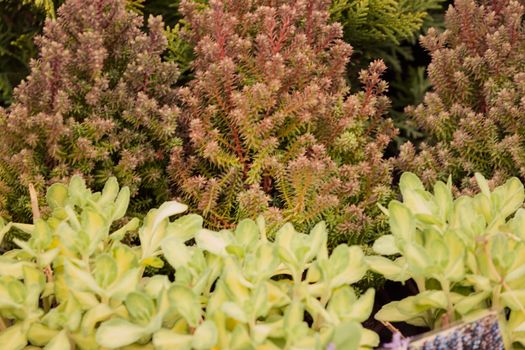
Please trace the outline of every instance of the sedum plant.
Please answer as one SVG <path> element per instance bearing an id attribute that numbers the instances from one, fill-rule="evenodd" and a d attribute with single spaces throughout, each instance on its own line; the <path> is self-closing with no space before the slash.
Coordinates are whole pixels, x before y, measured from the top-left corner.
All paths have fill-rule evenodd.
<path id="1" fill-rule="evenodd" d="M 439 328 L 457 320 L 474 318 L 488 309 L 493 309 L 499 313 L 506 349 L 525 348 L 525 211 L 522 207 L 525 198 L 524 187 L 517 178 L 513 178 L 491 191 L 485 178 L 477 172 L 476 177 L 481 193 L 474 196 L 463 196 L 453 199 L 451 183 L 436 182 L 433 193 L 425 191 L 421 180 L 412 173 L 404 173 L 399 181 L 403 200 L 389 202 L 388 211 L 391 233 L 376 240 L 373 246 L 374 252 L 384 255 L 366 257 L 371 269 L 391 280 L 404 282 L 412 278 L 420 293 L 386 305 L 375 315 L 376 319 L 384 321 L 403 321 L 413 325 Z"/>
<path id="2" fill-rule="evenodd" d="M 182 198 L 213 227 L 229 227 L 241 218 L 255 218 L 262 212 L 272 229 L 287 221 L 306 231 L 322 218 L 334 233 L 334 240 L 362 242 L 370 238 L 364 234 L 373 231 L 381 221 L 375 202 L 385 202 L 390 195 L 391 163 L 383 159 L 383 152 L 395 133 L 391 121 L 383 116 L 389 102 L 384 94 L 388 85 L 379 78 L 386 67 L 378 60 L 359 76 L 365 89 L 351 95 L 343 74 L 352 48 L 342 41 L 342 29 L 339 23 L 329 23 L 329 0 L 265 1 L 214 0 L 206 6 L 193 1 L 182 1 L 180 10 L 191 30 L 189 40 L 195 44 L 194 79 L 181 93 L 181 127 L 187 131 L 188 143 L 175 148 L 171 158 L 170 173 L 173 182 L 183 193 Z"/>
<path id="3" fill-rule="evenodd" d="M 175 84 L 178 74 L 175 64 L 161 61 L 161 54 L 165 51 L 167 44 L 161 18 L 149 17 L 147 34 L 142 31 L 143 22 L 140 16 L 126 9 L 127 2 L 123 0 L 97 0 L 93 1 L 69 0 L 58 11 L 57 20 L 48 19 L 42 36 L 38 37 L 39 57 L 31 62 L 31 75 L 16 88 L 13 104 L 6 110 L 0 110 L 0 127 L 2 134 L 0 141 L 0 215 L 9 216 L 18 221 L 30 221 L 30 210 L 27 189 L 29 183 L 33 183 L 40 195 L 50 183 L 65 181 L 75 174 L 83 174 L 89 185 L 100 188 L 109 177 L 114 176 L 130 188 L 132 196 L 137 198 L 133 211 L 165 201 L 169 196 L 168 186 L 165 180 L 165 171 L 171 147 L 179 141 L 175 136 L 178 109 L 174 104 L 176 93 Z"/>
<path id="4" fill-rule="evenodd" d="M 129 187 L 119 188 L 116 178 L 110 178 L 101 192 L 92 193 L 80 177 L 74 175 L 68 185 L 57 183 L 48 188 L 46 199 L 51 211 L 48 217 L 35 217 L 34 224 L 0 223 L 0 238 L 13 228 L 25 231 L 31 237 L 26 241 L 14 239 L 19 248 L 0 255 L 0 345 L 9 350 L 28 349 L 189 349 L 203 350 L 216 349 L 244 350 L 253 349 L 368 349 L 378 344 L 377 335 L 361 326 L 372 310 L 374 291 L 370 289 L 358 298 L 349 285 L 361 279 L 367 268 L 362 250 L 357 246 L 340 245 L 328 254 L 326 226 L 321 222 L 308 234 L 298 233 L 291 224 L 284 225 L 277 233 L 274 241 L 267 240 L 264 219 L 241 221 L 235 230 L 210 231 L 202 228 L 203 218 L 194 214 L 182 216 L 172 221 L 170 217 L 184 212 L 188 208 L 174 200 L 148 212 L 143 221 L 133 218 L 123 225 L 117 224 L 126 212 L 130 196 Z M 176 270 L 172 279 L 165 275 L 144 276 L 146 266 L 160 267 L 164 260 Z M 121 241 L 129 232 L 137 232 L 140 245 L 128 246 Z"/>
<path id="5" fill-rule="evenodd" d="M 407 113 L 429 137 L 418 153 L 410 142 L 402 147 L 399 162 L 400 168 L 419 174 L 427 186 L 434 183 L 436 179 L 444 179 L 451 173 L 459 188 L 468 190 L 474 187 L 473 174 L 480 171 L 498 185 L 510 176 L 518 176 L 523 180 L 525 176 L 525 162 L 523 147 L 525 134 L 522 127 L 524 111 L 524 87 L 523 58 L 525 54 L 525 35 L 523 17 L 525 9 L 523 1 L 509 0 L 456 0 L 446 13 L 444 32 L 432 29 L 420 41 L 433 58 L 427 70 L 433 90 L 427 93 L 421 106 L 407 108 Z"/>

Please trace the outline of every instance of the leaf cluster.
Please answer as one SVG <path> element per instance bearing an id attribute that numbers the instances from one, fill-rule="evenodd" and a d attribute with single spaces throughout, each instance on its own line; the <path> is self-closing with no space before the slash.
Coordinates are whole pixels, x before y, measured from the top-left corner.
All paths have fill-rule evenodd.
<path id="1" fill-rule="evenodd" d="M 264 219 L 241 221 L 235 231 L 212 231 L 202 228 L 203 218 L 194 214 L 182 216 L 171 222 L 170 217 L 184 212 L 188 207 L 173 200 L 149 211 L 143 221 L 133 217 L 123 225 L 118 221 L 125 215 L 130 199 L 130 188 L 120 188 L 115 178 L 109 179 L 101 192 L 92 193 L 80 176 L 74 176 L 68 184 L 54 184 L 47 191 L 47 205 L 53 210 L 48 217 L 34 217 L 34 224 L 0 223 L 0 240 L 14 226 L 30 234 L 29 240 L 14 239 L 19 248 L 0 255 L 0 344 L 9 349 L 185 349 L 207 350 L 212 349 L 324 349 L 328 346 L 349 349 L 369 349 L 378 344 L 378 335 L 361 327 L 360 323 L 367 319 L 372 309 L 374 293 L 371 289 L 358 298 L 349 284 L 360 280 L 366 270 L 363 252 L 356 246 L 340 245 L 329 255 L 327 245 L 327 232 L 324 223 L 317 224 L 309 235 L 297 232 L 290 223 L 278 230 L 275 241 L 267 240 Z M 161 255 L 175 270 L 174 282 L 164 275 L 144 276 L 145 267 L 162 265 Z M 124 236 L 135 231 L 140 242 L 137 247 L 122 243 Z"/>
<path id="2" fill-rule="evenodd" d="M 375 316 L 377 320 L 403 322 L 415 325 L 439 328 L 457 320 L 473 318 L 489 309 L 496 311 L 499 316 L 506 348 L 519 348 L 525 346 L 525 212 L 523 208 L 525 193 L 523 185 L 517 178 L 513 178 L 491 191 L 487 181 L 478 173 L 476 177 L 481 193 L 474 196 L 464 195 L 453 199 L 451 183 L 436 182 L 433 193 L 426 191 L 420 179 L 412 173 L 406 173 L 401 177 L 400 186 L 403 201 L 392 201 L 386 210 L 392 234 L 380 237 L 373 245 L 374 252 L 386 256 L 371 256 L 366 258 L 372 270 L 382 274 L 388 279 L 403 282 L 413 278 L 419 290 L 418 294 L 383 306 Z"/>

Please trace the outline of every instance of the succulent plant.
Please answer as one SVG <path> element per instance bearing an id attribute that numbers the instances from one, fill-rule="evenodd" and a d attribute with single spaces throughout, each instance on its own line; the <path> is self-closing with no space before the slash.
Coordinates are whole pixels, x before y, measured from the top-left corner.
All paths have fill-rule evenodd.
<path id="1" fill-rule="evenodd" d="M 427 192 L 419 178 L 411 173 L 403 173 L 399 184 L 404 201 L 392 201 L 385 211 L 389 217 L 391 234 L 378 238 L 372 248 L 379 254 L 396 257 L 392 260 L 383 256 L 371 256 L 366 258 L 372 270 L 382 274 L 389 279 L 397 281 L 415 280 L 420 293 L 385 305 L 375 316 L 378 320 L 391 321 L 402 321 L 415 325 L 436 328 L 459 319 L 469 319 L 491 308 L 500 312 L 506 348 L 516 348 L 525 344 L 525 211 L 522 207 L 525 196 L 523 184 L 515 177 L 491 191 L 485 178 L 480 173 L 475 174 L 481 193 L 474 196 L 462 196 L 453 200 L 451 180 L 447 183 L 437 182 L 434 187 L 434 193 Z"/>
<path id="2" fill-rule="evenodd" d="M 358 246 L 339 245 L 329 255 L 325 223 L 318 223 L 309 234 L 298 233 L 291 224 L 284 225 L 277 233 L 274 241 L 267 240 L 264 219 L 240 221 L 234 232 L 226 230 L 216 232 L 202 228 L 203 219 L 196 214 L 184 215 L 171 222 L 170 217 L 184 212 L 188 207 L 175 201 L 165 203 L 157 209 L 151 209 L 142 222 L 135 217 L 119 227 L 118 222 L 125 215 L 130 196 L 129 187 L 119 188 L 116 178 L 110 178 L 101 192 L 91 193 L 80 176 L 73 176 L 69 184 L 54 184 L 47 191 L 47 204 L 52 210 L 47 218 L 35 218 L 34 224 L 0 223 L 0 239 L 14 227 L 31 235 L 27 241 L 14 239 L 19 248 L 0 255 L 0 344 L 9 349 L 154 349 L 324 349 L 367 349 L 378 344 L 377 335 L 361 326 L 372 310 L 374 291 L 370 289 L 358 298 L 350 285 L 362 278 L 367 269 L 363 253 Z M 175 269 L 174 282 L 165 275 L 143 276 L 146 266 L 160 267 L 165 259 Z M 121 242 L 128 232 L 136 232 L 141 245 L 129 246 Z"/>

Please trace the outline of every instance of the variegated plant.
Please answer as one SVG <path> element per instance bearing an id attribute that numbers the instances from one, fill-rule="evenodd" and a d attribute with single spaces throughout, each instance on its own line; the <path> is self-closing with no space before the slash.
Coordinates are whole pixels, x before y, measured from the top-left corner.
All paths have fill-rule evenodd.
<path id="1" fill-rule="evenodd" d="M 371 269 L 382 274 L 389 279 L 397 281 L 406 281 L 411 278 L 415 281 L 420 293 L 386 305 L 375 315 L 377 319 L 385 321 L 404 321 L 412 324 L 436 328 L 455 320 L 473 318 L 490 308 L 500 311 L 506 349 L 515 349 L 525 345 L 525 211 L 522 207 L 525 196 L 523 184 L 516 178 L 509 179 L 505 184 L 491 191 L 485 178 L 477 173 L 476 177 L 481 193 L 474 196 L 462 196 L 454 200 L 451 189 L 451 180 L 447 183 L 436 182 L 433 194 L 425 190 L 420 180 L 414 174 L 406 173 L 401 176 L 400 187 L 404 202 L 392 201 L 384 211 L 388 214 L 392 234 L 378 238 L 373 247 L 378 254 L 394 256 L 394 260 L 381 256 L 366 257 Z"/>
<path id="2" fill-rule="evenodd" d="M 188 214 L 171 222 L 169 217 L 186 211 L 186 206 L 177 202 L 168 202 L 149 212 L 142 222 L 135 218 L 117 228 L 115 222 L 124 216 L 129 202 L 129 190 L 125 187 L 120 189 L 115 179 L 110 179 L 101 193 L 90 193 L 81 177 L 73 177 L 69 185 L 55 184 L 48 189 L 47 201 L 53 212 L 48 219 L 36 218 L 33 225 L 7 224 L 0 222 L 0 239 L 13 227 L 29 234 L 29 241 L 15 240 L 20 249 L 11 250 L 0 257 L 0 344 L 6 349 L 181 349 L 226 349 L 230 350 L 267 349 L 366 349 L 378 344 L 377 334 L 362 328 L 360 323 L 368 318 L 372 308 L 374 292 L 370 290 L 358 298 L 349 284 L 360 280 L 367 268 L 360 248 L 340 245 L 329 255 L 326 245 L 327 235 L 324 223 L 318 224 L 309 235 L 296 232 L 291 224 L 283 225 L 272 242 L 266 238 L 264 221 L 242 220 L 234 231 L 213 232 L 202 228 L 202 217 Z M 174 282 L 164 275 L 144 276 L 145 266 L 161 267 L 163 263 L 162 255 L 175 270 Z M 121 241 L 128 232 L 138 232 L 139 246 L 127 246 Z"/>

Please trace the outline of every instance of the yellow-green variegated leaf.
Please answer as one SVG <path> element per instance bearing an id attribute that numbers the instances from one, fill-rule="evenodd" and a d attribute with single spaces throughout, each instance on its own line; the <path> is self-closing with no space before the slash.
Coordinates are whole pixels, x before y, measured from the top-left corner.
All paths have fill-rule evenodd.
<path id="1" fill-rule="evenodd" d="M 119 193 L 119 185 L 117 180 L 116 177 L 111 177 L 109 178 L 108 178 L 105 184 L 100 197 L 97 201 L 97 204 L 101 207 L 102 207 L 111 203 L 114 202 L 117 197 Z"/>
<path id="2" fill-rule="evenodd" d="M 150 297 L 143 293 L 134 291 L 127 295 L 125 302 L 126 307 L 130 316 L 130 319 L 134 322 L 144 325 L 149 323 L 154 315 L 155 311 L 155 306 L 154 301 Z"/>
<path id="3" fill-rule="evenodd" d="M 405 241 L 410 242 L 414 240 L 416 230 L 415 219 L 412 213 L 409 208 L 402 203 L 394 200 L 389 203 L 389 221 L 391 230 L 393 235 L 399 239 Z"/>
<path id="4" fill-rule="evenodd" d="M 385 257 L 379 256 L 367 256 L 365 258 L 366 262 L 371 270 L 384 276 L 388 279 L 394 281 L 404 282 L 410 278 L 410 276 L 407 271 L 406 264 L 404 258 L 399 258 L 393 261 Z"/>
<path id="5" fill-rule="evenodd" d="M 155 275 L 145 280 L 144 291 L 152 298 L 157 298 L 161 294 L 162 290 L 166 290 L 170 287 L 170 282 L 168 276 L 164 275 Z"/>
<path id="6" fill-rule="evenodd" d="M 83 269 L 77 267 L 72 263 L 66 260 L 64 263 L 66 281 L 72 288 L 81 291 L 86 291 L 93 292 L 97 294 L 102 295 L 106 293 L 97 283 L 93 276 L 87 272 Z"/>
<path id="7" fill-rule="evenodd" d="M 81 330 L 86 334 L 92 334 L 94 331 L 96 326 L 99 322 L 107 320 L 111 316 L 112 316 L 114 312 L 108 305 L 104 304 L 99 304 L 92 308 L 85 313 L 82 319 L 81 326 Z"/>
<path id="8" fill-rule="evenodd" d="M 248 321 L 248 317 L 245 311 L 237 304 L 229 301 L 222 304 L 222 311 L 229 317 L 242 323 L 247 323 Z"/>
<path id="9" fill-rule="evenodd" d="M 327 245 L 326 247 L 328 234 L 327 233 L 326 222 L 322 221 L 317 224 L 314 227 L 310 232 L 309 239 L 310 239 L 308 252 L 304 258 L 305 262 L 309 262 L 315 257 L 322 252 L 326 252 L 323 254 L 326 255 Z"/>
<path id="10" fill-rule="evenodd" d="M 19 323 L 7 328 L 0 332 L 0 343 L 3 349 L 20 350 L 24 348 L 27 344 L 27 339 L 25 333 L 22 328 L 22 324 Z"/>
<path id="11" fill-rule="evenodd" d="M 59 183 L 55 183 L 49 187 L 47 191 L 46 198 L 47 203 L 51 209 L 61 208 L 65 206 L 68 198 L 68 188 L 66 185 Z"/>
<path id="12" fill-rule="evenodd" d="M 491 294 L 489 291 L 484 291 L 476 293 L 466 296 L 462 296 L 458 302 L 454 304 L 454 310 L 458 312 L 459 314 L 464 315 L 481 306 L 481 307 L 486 308 L 488 304 L 484 303 Z"/>
<path id="13" fill-rule="evenodd" d="M 335 345 L 335 349 L 358 350 L 361 342 L 362 331 L 362 327 L 357 322 L 351 321 L 347 321 L 336 326 L 333 337 L 331 343 Z"/>
<path id="14" fill-rule="evenodd" d="M 140 267 L 136 267 L 124 272 L 122 276 L 116 281 L 110 287 L 106 292 L 107 296 L 115 300 L 122 301 L 130 292 L 135 290 L 139 282 Z"/>
<path id="15" fill-rule="evenodd" d="M 63 330 L 57 334 L 44 348 L 44 350 L 69 350 L 73 349 L 73 348 L 69 340 L 65 330 Z"/>
<path id="16" fill-rule="evenodd" d="M 196 330 L 193 336 L 192 343 L 192 347 L 197 350 L 208 350 L 213 348 L 216 344 L 218 340 L 218 332 L 214 322 L 210 320 L 207 320 L 200 324 Z"/>
<path id="17" fill-rule="evenodd" d="M 404 255 L 406 259 L 407 263 L 409 267 L 415 274 L 419 276 L 424 275 L 427 269 L 432 266 L 429 254 L 422 246 L 416 243 L 408 242 L 404 246 Z"/>
<path id="18" fill-rule="evenodd" d="M 165 258 L 168 262 L 173 268 L 178 269 L 183 266 L 187 266 L 191 260 L 192 256 L 192 248 L 187 246 L 181 241 L 175 237 L 168 237 L 161 242 L 161 248 Z"/>
<path id="19" fill-rule="evenodd" d="M 179 285 L 173 285 L 168 292 L 168 297 L 170 301 L 172 307 L 193 327 L 197 326 L 201 318 L 201 306 L 199 301 L 197 297 L 191 289 L 187 287 Z"/>
<path id="20" fill-rule="evenodd" d="M 245 249 L 249 247 L 253 247 L 258 241 L 260 236 L 259 229 L 255 221 L 249 219 L 245 219 L 240 221 L 236 228 L 235 233 L 235 237 L 237 242 Z"/>
<path id="21" fill-rule="evenodd" d="M 330 257 L 327 268 L 328 268 L 332 277 L 330 282 L 331 288 L 336 288 L 342 285 L 355 283 L 363 277 L 367 269 L 364 259 L 364 255 L 360 247 L 354 246 L 349 247 L 343 244 L 335 248 Z"/>
<path id="22" fill-rule="evenodd" d="M 110 221 L 116 221 L 124 217 L 128 207 L 130 199 L 130 191 L 129 187 L 125 186 L 120 191 L 115 201 L 115 205 L 114 207 L 113 214 Z"/>
<path id="23" fill-rule="evenodd" d="M 196 234 L 195 239 L 198 247 L 215 255 L 224 257 L 228 255 L 226 247 L 232 243 L 233 237 L 230 232 L 225 230 L 218 232 L 210 231 L 212 230 L 202 229 Z"/>
<path id="24" fill-rule="evenodd" d="M 144 327 L 132 323 L 123 319 L 112 319 L 101 324 L 96 333 L 96 340 L 99 345 L 110 349 L 114 349 L 132 344 L 147 334 Z"/>
<path id="25" fill-rule="evenodd" d="M 93 273 L 97 285 L 104 289 L 111 285 L 115 280 L 117 276 L 117 265 L 114 259 L 107 253 L 98 255 L 95 259 L 95 264 Z"/>
<path id="26" fill-rule="evenodd" d="M 490 198 L 491 194 L 491 192 L 487 181 L 484 176 L 480 173 L 475 172 L 475 178 L 478 185 L 482 193 L 489 198 Z"/>
<path id="27" fill-rule="evenodd" d="M 368 319 L 372 311 L 374 302 L 375 290 L 370 288 L 362 295 L 355 301 L 350 305 L 350 309 L 348 313 L 344 315 L 344 320 L 352 320 L 361 323 Z"/>
<path id="28" fill-rule="evenodd" d="M 189 240 L 194 238 L 198 231 L 202 229 L 203 222 L 203 218 L 201 216 L 194 214 L 190 214 L 181 217 L 172 222 L 168 224 L 166 236 L 169 237 L 173 237 L 182 242 L 185 242 Z"/>
<path id="29" fill-rule="evenodd" d="M 380 237 L 374 242 L 373 247 L 374 252 L 381 255 L 391 255 L 398 254 L 400 253 L 397 247 L 396 243 L 395 238 L 393 235 L 389 234 Z"/>
<path id="30" fill-rule="evenodd" d="M 521 311 L 525 310 L 525 290 L 509 290 L 504 292 L 500 294 L 500 296 L 505 306 L 509 307 L 512 310 Z"/>
<path id="31" fill-rule="evenodd" d="M 361 332 L 360 347 L 363 348 L 368 348 L 372 349 L 377 348 L 378 344 L 379 346 L 380 340 L 378 334 L 373 331 L 370 330 L 362 327 Z"/>
<path id="32" fill-rule="evenodd" d="M 167 219 L 171 216 L 185 212 L 188 208 L 188 206 L 184 204 L 180 203 L 176 201 L 164 202 L 161 206 L 160 206 L 155 214 L 155 218 L 154 218 L 151 231 L 152 230 L 154 233 L 160 223 Z"/>
<path id="33" fill-rule="evenodd" d="M 191 350 L 192 348 L 193 335 L 181 334 L 165 329 L 161 329 L 153 335 L 152 341 L 155 349 L 160 350 Z"/>

